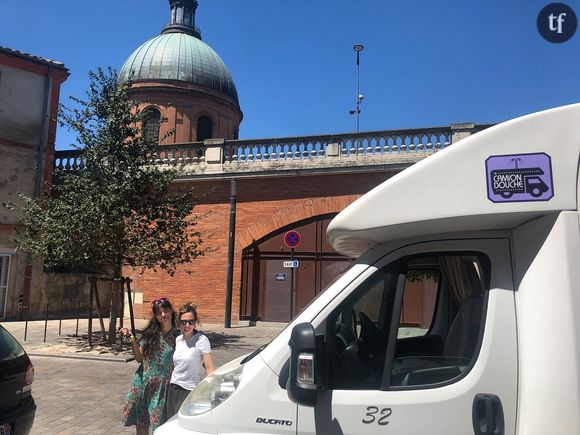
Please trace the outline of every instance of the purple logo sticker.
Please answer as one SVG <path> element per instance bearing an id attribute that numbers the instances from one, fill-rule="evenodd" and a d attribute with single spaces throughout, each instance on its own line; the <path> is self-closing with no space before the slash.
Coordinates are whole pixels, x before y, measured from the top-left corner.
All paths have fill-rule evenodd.
<path id="1" fill-rule="evenodd" d="M 486 161 L 487 191 L 488 198 L 494 203 L 505 202 L 544 201 L 550 200 L 554 195 L 554 189 L 552 177 L 551 160 L 550 156 L 545 153 L 530 153 L 513 155 L 491 156 Z"/>

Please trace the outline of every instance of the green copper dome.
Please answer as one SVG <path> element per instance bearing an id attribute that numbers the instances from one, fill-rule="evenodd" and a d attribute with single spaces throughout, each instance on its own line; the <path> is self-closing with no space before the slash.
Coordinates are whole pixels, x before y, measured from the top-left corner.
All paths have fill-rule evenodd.
<path id="1" fill-rule="evenodd" d="M 132 81 L 151 80 L 155 81 L 166 80 L 172 80 L 181 81 L 212 89 L 227 95 L 233 99 L 239 104 L 237 92 L 234 82 L 225 64 L 216 52 L 208 45 L 196 37 L 187 33 L 177 32 L 164 33 L 151 39 L 143 44 L 133 52 L 125 62 L 119 74 L 119 82 L 125 82 L 132 77 Z"/>

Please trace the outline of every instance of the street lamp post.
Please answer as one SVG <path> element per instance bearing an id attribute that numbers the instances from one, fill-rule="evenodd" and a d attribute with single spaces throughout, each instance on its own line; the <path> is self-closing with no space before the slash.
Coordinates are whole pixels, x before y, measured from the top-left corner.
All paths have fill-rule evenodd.
<path id="1" fill-rule="evenodd" d="M 356 53 L 357 77 L 356 102 L 355 109 L 349 112 L 352 116 L 354 113 L 356 120 L 356 132 L 359 133 L 359 118 L 361 111 L 360 106 L 364 98 L 364 97 L 360 92 L 360 53 L 365 47 L 361 44 L 357 44 L 353 46 L 353 49 Z"/>

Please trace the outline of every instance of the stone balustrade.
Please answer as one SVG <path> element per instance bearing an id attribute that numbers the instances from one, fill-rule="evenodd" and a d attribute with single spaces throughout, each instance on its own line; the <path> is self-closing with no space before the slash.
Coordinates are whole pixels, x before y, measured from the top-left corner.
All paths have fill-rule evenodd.
<path id="1" fill-rule="evenodd" d="M 243 140 L 210 139 L 203 142 L 161 145 L 157 147 L 151 163 L 156 165 L 179 164 L 183 166 L 187 178 L 230 176 L 257 176 L 283 172 L 300 173 L 369 170 L 376 170 L 382 167 L 403 167 L 408 166 L 454 143 L 463 138 L 491 126 L 467 123 L 442 127 L 364 132 L 343 134 Z M 67 172 L 74 172 L 83 169 L 82 152 L 78 150 L 56 151 L 54 171 L 55 176 Z"/>

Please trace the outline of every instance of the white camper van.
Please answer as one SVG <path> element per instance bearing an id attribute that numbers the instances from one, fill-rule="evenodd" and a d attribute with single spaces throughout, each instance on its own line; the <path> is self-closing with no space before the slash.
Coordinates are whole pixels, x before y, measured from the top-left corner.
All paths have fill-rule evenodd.
<path id="1" fill-rule="evenodd" d="M 464 435 L 469 434 L 580 435 L 580 244 L 578 211 L 580 138 L 580 103 L 529 115 L 489 128 L 418 163 L 369 192 L 339 214 L 328 227 L 328 237 L 335 250 L 358 259 L 288 325 L 278 337 L 262 349 L 225 365 L 198 385 L 184 403 L 178 415 L 157 430 L 156 435 L 171 434 L 395 434 Z"/>

